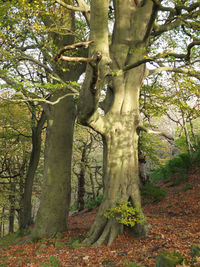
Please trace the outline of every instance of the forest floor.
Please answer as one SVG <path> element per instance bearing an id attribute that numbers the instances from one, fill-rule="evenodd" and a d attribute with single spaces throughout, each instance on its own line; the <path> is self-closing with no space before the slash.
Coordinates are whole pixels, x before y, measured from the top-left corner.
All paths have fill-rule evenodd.
<path id="1" fill-rule="evenodd" d="M 90 210 L 85 210 L 77 214 L 70 214 L 68 226 L 68 230 L 61 238 L 42 240 L 41 242 L 29 244 L 8 244 L 0 247 L 1 259 L 0 266 L 77 266 L 154 266 L 156 256 L 165 251 L 175 251 L 179 253 L 190 262 L 186 266 L 190 266 L 192 259 L 190 253 L 191 244 L 200 243 L 200 170 L 194 169 L 190 172 L 189 179 L 185 182 L 178 186 L 171 187 L 164 183 L 159 185 L 167 191 L 167 195 L 159 202 L 155 203 L 149 202 L 144 205 L 143 208 L 149 222 L 152 226 L 148 237 L 144 239 L 138 239 L 126 233 L 117 238 L 110 247 L 103 245 L 99 247 L 81 247 L 77 239 L 78 237 L 81 241 L 86 234 L 96 216 L 97 208 Z M 199 262 L 194 266 L 200 266 Z M 135 265 L 130 263 L 137 263 Z"/>

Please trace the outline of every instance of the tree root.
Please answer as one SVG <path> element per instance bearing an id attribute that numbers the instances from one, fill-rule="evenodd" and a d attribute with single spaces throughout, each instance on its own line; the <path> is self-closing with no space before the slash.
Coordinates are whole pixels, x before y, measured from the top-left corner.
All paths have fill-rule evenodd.
<path id="1" fill-rule="evenodd" d="M 89 244 L 87 245 L 99 246 L 104 243 L 108 243 L 107 244 L 109 247 L 118 235 L 123 233 L 123 225 L 120 224 L 115 220 L 111 218 L 110 219 L 106 219 L 106 222 L 102 224 L 98 224 L 98 220 L 94 223 L 92 227 L 90 233 L 89 231 L 88 236 L 84 241 L 84 243 Z"/>

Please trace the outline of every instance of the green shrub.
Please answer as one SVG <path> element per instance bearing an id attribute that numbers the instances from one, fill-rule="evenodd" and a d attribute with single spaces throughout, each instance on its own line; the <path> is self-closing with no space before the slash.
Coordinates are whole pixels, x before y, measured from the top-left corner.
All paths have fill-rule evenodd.
<path id="1" fill-rule="evenodd" d="M 175 252 L 164 252 L 156 257 L 155 260 L 155 267 L 174 267 L 178 265 L 182 265 L 188 264 L 186 260 L 185 259 L 184 260 L 182 256 L 179 252 L 173 251 Z"/>
<path id="2" fill-rule="evenodd" d="M 166 191 L 157 186 L 154 185 L 150 183 L 146 183 L 141 189 L 141 195 L 152 199 L 155 202 L 160 201 L 164 196 L 165 198 L 166 192 Z"/>
<path id="3" fill-rule="evenodd" d="M 143 265 L 139 265 L 133 262 L 128 259 L 127 258 L 124 262 L 126 267 L 145 267 Z"/>
<path id="4" fill-rule="evenodd" d="M 84 236 L 80 235 L 76 236 L 78 237 L 70 237 L 68 243 L 69 248 L 72 249 L 77 249 L 81 247 L 88 247 L 88 245 L 84 243 L 82 243 L 84 239 Z"/>
<path id="5" fill-rule="evenodd" d="M 70 206 L 70 211 L 74 211 L 78 209 L 78 207 L 77 203 L 74 203 L 74 204 Z"/>
<path id="6" fill-rule="evenodd" d="M 117 202 L 115 207 L 108 209 L 104 214 L 105 217 L 108 218 L 115 218 L 117 221 L 118 222 L 124 225 L 132 227 L 137 223 L 142 223 L 145 221 L 144 217 L 141 213 L 139 208 L 133 208 L 133 207 L 130 202 L 126 201 L 128 202 L 118 201 L 120 202 Z"/>
<path id="7" fill-rule="evenodd" d="M 150 180 L 152 183 L 157 182 L 161 181 L 159 180 L 164 180 L 165 178 L 165 174 L 164 167 L 162 167 L 155 169 L 150 175 Z"/>
<path id="8" fill-rule="evenodd" d="M 1 238 L 0 239 L 0 245 L 4 247 L 6 247 L 11 244 L 13 244 L 19 241 L 20 239 L 21 238 L 17 237 L 15 233 L 9 233 L 9 234 Z"/>
<path id="9" fill-rule="evenodd" d="M 103 196 L 101 193 L 100 196 L 99 194 L 95 200 L 92 198 L 92 197 L 87 200 L 86 204 L 86 208 L 92 208 L 96 206 L 99 206 L 101 204 L 103 197 Z"/>
<path id="10" fill-rule="evenodd" d="M 194 258 L 195 260 L 196 257 L 200 257 L 200 244 L 192 244 L 190 252 L 193 259 Z"/>
<path id="11" fill-rule="evenodd" d="M 187 153 L 183 153 L 185 154 L 180 154 L 175 157 L 167 162 L 164 166 L 154 170 L 150 175 L 150 180 L 153 184 L 155 182 L 164 181 L 166 182 L 173 181 L 175 186 L 179 184 L 183 181 L 186 180 L 186 176 L 185 176 L 188 172 L 192 164 L 193 160 L 191 155 Z M 172 180 L 175 179 L 175 181 Z"/>
<path id="12" fill-rule="evenodd" d="M 51 255 L 47 261 L 49 262 L 44 261 L 46 262 L 42 262 L 41 261 L 40 266 L 51 267 L 49 266 L 53 267 L 57 267 L 61 266 L 61 264 L 56 257 L 52 256 Z"/>
<path id="13" fill-rule="evenodd" d="M 186 191 L 194 189 L 192 188 L 194 187 L 190 184 L 188 183 L 180 190 L 184 192 Z"/>
<path id="14" fill-rule="evenodd" d="M 199 147 L 195 149 L 197 150 L 191 154 L 191 161 L 193 165 L 200 167 L 200 148 Z"/>

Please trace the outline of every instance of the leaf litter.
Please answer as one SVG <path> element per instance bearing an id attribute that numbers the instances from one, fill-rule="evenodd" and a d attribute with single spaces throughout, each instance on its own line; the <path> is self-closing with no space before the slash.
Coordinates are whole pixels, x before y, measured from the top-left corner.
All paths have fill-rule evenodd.
<path id="1" fill-rule="evenodd" d="M 74 240 L 82 241 L 94 220 L 98 209 L 86 210 L 76 214 L 70 213 L 68 221 L 68 231 L 64 233 L 62 237 L 55 239 L 43 239 L 41 242 L 28 244 L 11 244 L 7 247 L 1 246 L 0 251 L 1 259 L 0 266 L 17 266 L 21 267 L 28 266 L 34 267 L 45 266 L 73 266 L 77 267 L 88 266 L 131 266 L 130 263 L 135 263 L 139 266 L 155 266 L 155 257 L 161 253 L 167 251 L 175 251 L 180 253 L 190 264 L 192 261 L 190 250 L 192 244 L 200 244 L 200 177 L 198 169 L 192 171 L 187 182 L 181 184 L 178 186 L 170 187 L 166 184 L 159 184 L 167 191 L 167 195 L 160 202 L 154 203 L 150 202 L 144 205 L 143 208 L 151 227 L 148 237 L 144 239 L 138 239 L 126 233 L 117 237 L 109 248 L 104 244 L 98 247 L 89 247 L 83 246 L 72 247 Z M 187 187 L 187 183 L 191 185 L 188 190 L 182 190 Z"/>

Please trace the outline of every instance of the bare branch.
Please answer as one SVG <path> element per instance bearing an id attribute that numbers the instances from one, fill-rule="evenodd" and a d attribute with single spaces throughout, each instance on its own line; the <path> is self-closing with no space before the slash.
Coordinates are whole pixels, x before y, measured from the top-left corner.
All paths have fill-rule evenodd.
<path id="1" fill-rule="evenodd" d="M 81 8 L 80 6 L 78 7 L 67 4 L 64 2 L 60 0 L 58 0 L 54 1 L 66 8 L 73 11 L 86 12 L 90 11 L 88 10 L 90 9 L 85 9 L 87 8 L 82 6 Z"/>
<path id="2" fill-rule="evenodd" d="M 53 71 L 46 65 L 39 61 L 40 60 L 35 59 L 29 55 L 28 55 L 25 53 L 21 51 L 18 52 L 20 52 L 22 56 L 18 58 L 20 59 L 18 60 L 28 60 L 43 68 L 49 73 L 53 73 Z"/>
<path id="3" fill-rule="evenodd" d="M 22 102 L 39 102 L 48 104 L 52 105 L 56 105 L 57 104 L 63 99 L 66 97 L 70 96 L 79 95 L 75 93 L 67 93 L 69 94 L 65 94 L 64 96 L 58 98 L 56 101 L 52 102 L 45 99 L 35 98 L 36 99 L 32 98 L 16 99 L 4 98 L 0 96 L 0 100 L 1 99 L 5 101 L 8 101 L 17 103 Z"/>
<path id="4" fill-rule="evenodd" d="M 77 4 L 78 2 L 79 7 L 80 7 L 86 10 L 83 12 L 82 12 L 84 17 L 85 17 L 86 20 L 88 25 L 90 24 L 90 8 L 89 7 L 84 0 L 76 0 Z"/>
<path id="5" fill-rule="evenodd" d="M 140 131 L 144 131 L 150 134 L 154 134 L 162 136 L 168 139 L 169 140 L 174 141 L 174 138 L 171 136 L 161 131 L 157 131 L 150 129 L 147 128 L 141 125 L 140 125 L 136 128 Z"/>
<path id="6" fill-rule="evenodd" d="M 61 60 L 71 62 L 80 62 L 89 63 L 93 61 L 93 58 L 76 57 L 61 56 L 60 56 L 59 60 Z"/>
<path id="7" fill-rule="evenodd" d="M 151 70 L 149 71 L 149 75 L 153 75 L 163 71 L 166 71 L 178 73 L 187 74 L 198 79 L 200 79 L 200 73 L 195 71 L 192 69 L 182 68 L 178 68 L 166 66 L 162 66 L 164 67 L 155 68 L 157 69 Z"/>
<path id="8" fill-rule="evenodd" d="M 123 71 L 127 71 L 133 68 L 140 66 L 140 65 L 148 62 L 152 62 L 157 60 L 158 59 L 171 57 L 179 59 L 183 59 L 187 61 L 190 59 L 191 51 L 192 48 L 197 45 L 200 45 L 200 40 L 196 40 L 192 42 L 187 46 L 187 54 L 183 54 L 173 53 L 167 51 L 163 51 L 163 52 L 156 55 L 152 57 L 145 58 L 136 62 L 132 63 L 134 64 L 127 65 L 121 70 Z"/>
<path id="9" fill-rule="evenodd" d="M 73 50 L 77 48 L 82 48 L 80 47 L 88 48 L 89 45 L 95 41 L 88 41 L 86 42 L 82 42 L 69 45 L 66 46 L 59 50 L 57 54 L 55 55 L 54 60 L 56 61 L 60 59 L 61 55 L 65 52 L 69 50 Z"/>
<path id="10" fill-rule="evenodd" d="M 185 24 L 186 20 L 190 20 L 191 18 L 195 18 L 199 16 L 200 12 L 198 8 L 200 7 L 200 3 L 198 2 L 190 5 L 189 7 L 185 6 L 175 6 L 175 8 L 168 7 L 164 7 L 158 4 L 159 6 L 160 11 L 163 11 L 170 12 L 170 14 L 166 20 L 164 24 L 160 25 L 155 25 L 154 27 L 154 31 L 152 34 L 153 36 L 157 36 L 163 33 L 164 32 L 169 31 Z M 188 12 L 182 13 L 183 10 Z"/>
<path id="11" fill-rule="evenodd" d="M 186 60 L 187 58 L 189 60 L 191 52 L 191 49 L 196 45 L 200 45 L 200 40 L 196 40 L 194 41 L 188 45 L 187 50 L 188 51 L 186 56 Z"/>

